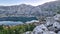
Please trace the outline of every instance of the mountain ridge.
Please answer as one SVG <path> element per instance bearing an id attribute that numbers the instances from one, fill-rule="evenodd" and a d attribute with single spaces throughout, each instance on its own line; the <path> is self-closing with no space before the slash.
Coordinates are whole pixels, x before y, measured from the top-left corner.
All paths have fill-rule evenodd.
<path id="1" fill-rule="evenodd" d="M 9 16 L 11 17 L 16 16 L 14 17 L 18 16 L 16 17 L 25 16 L 52 16 L 57 13 L 53 12 L 57 10 L 56 8 L 58 7 L 55 5 L 58 5 L 59 7 L 60 3 L 59 5 L 60 1 L 54 1 L 52 2 L 48 2 L 44 4 L 38 6 L 34 6 L 23 4 L 19 5 L 7 6 L 0 6 L 0 17 L 4 17 Z"/>

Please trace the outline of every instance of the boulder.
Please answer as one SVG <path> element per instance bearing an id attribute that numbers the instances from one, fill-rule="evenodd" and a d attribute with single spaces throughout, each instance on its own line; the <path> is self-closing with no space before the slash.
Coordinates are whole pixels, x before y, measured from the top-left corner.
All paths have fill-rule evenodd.
<path id="1" fill-rule="evenodd" d="M 54 28 L 60 29 L 60 23 L 59 22 L 55 22 L 53 25 Z"/>
<path id="2" fill-rule="evenodd" d="M 42 24 L 38 26 L 33 30 L 33 34 L 41 34 L 45 31 L 48 31 L 47 27 L 44 25 Z"/>
<path id="3" fill-rule="evenodd" d="M 51 31 L 47 31 L 43 32 L 43 34 L 57 34 L 55 32 Z"/>
<path id="4" fill-rule="evenodd" d="M 53 17 L 46 17 L 46 24 L 44 25 L 48 27 L 53 25 L 54 22 L 55 24 L 55 21 Z"/>

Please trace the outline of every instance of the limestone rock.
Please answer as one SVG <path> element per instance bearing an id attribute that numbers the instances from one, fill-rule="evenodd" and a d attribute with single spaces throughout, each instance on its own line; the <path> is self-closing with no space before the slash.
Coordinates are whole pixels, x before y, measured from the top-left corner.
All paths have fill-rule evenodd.
<path id="1" fill-rule="evenodd" d="M 48 31 L 47 27 L 44 25 L 42 24 L 38 26 L 33 30 L 33 34 L 41 34 L 45 31 Z"/>

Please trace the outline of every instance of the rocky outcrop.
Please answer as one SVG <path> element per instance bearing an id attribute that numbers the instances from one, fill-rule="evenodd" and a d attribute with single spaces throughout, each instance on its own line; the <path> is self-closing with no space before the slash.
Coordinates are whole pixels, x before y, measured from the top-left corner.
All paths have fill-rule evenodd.
<path id="1" fill-rule="evenodd" d="M 30 33 L 33 34 L 60 34 L 60 22 L 58 22 L 53 18 L 55 17 L 47 17 L 46 22 L 46 23 L 36 26 L 32 32 Z"/>
<path id="2" fill-rule="evenodd" d="M 38 26 L 33 30 L 33 34 L 41 34 L 46 31 L 48 31 L 47 27 L 46 27 L 42 24 Z"/>

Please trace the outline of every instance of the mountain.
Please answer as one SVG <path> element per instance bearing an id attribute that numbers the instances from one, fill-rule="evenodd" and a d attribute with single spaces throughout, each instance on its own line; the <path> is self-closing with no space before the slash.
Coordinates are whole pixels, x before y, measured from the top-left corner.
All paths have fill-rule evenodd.
<path id="1" fill-rule="evenodd" d="M 34 16 L 52 16 L 56 14 L 56 13 L 60 8 L 60 1 L 54 1 L 52 2 L 48 2 L 44 4 L 37 6 L 33 6 L 24 4 L 11 6 L 0 6 L 0 17 L 9 17 L 7 16 L 12 17 L 16 17 L 25 16 L 29 17 Z"/>
<path id="2" fill-rule="evenodd" d="M 38 6 L 37 7 L 41 8 L 41 11 L 44 12 L 48 12 L 48 14 L 55 14 L 52 12 L 58 13 L 56 12 L 60 11 L 60 1 L 51 1 L 53 2 L 48 2 Z"/>
<path id="3" fill-rule="evenodd" d="M 60 10 L 60 1 L 51 1 L 53 2 L 48 2 L 42 5 L 38 6 L 39 7 L 40 7 L 42 11 L 51 11 L 56 12 Z"/>
<path id="4" fill-rule="evenodd" d="M 24 16 L 22 15 L 26 16 L 24 15 L 29 15 L 31 11 L 34 7 L 29 5 L 21 4 L 21 5 L 9 6 L 0 6 L 0 15 L 3 14 L 1 15 L 12 16 Z"/>

